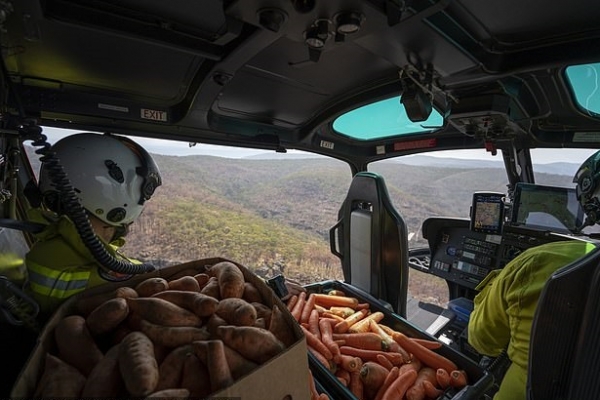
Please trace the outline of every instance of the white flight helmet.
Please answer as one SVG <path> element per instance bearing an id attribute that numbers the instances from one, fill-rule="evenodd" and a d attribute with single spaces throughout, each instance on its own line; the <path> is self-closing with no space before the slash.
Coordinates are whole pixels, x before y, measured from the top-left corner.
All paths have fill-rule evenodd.
<path id="1" fill-rule="evenodd" d="M 82 206 L 90 213 L 111 226 L 125 227 L 133 222 L 142 212 L 145 201 L 151 197 L 157 187 L 161 185 L 161 178 L 158 168 L 148 153 L 140 146 L 128 138 L 109 134 L 79 133 L 64 138 L 55 143 L 51 148 L 59 160 L 58 164 L 62 166 Z M 39 181 L 39 187 L 45 204 L 56 211 L 61 208 L 59 191 L 52 177 L 52 168 L 42 163 Z"/>

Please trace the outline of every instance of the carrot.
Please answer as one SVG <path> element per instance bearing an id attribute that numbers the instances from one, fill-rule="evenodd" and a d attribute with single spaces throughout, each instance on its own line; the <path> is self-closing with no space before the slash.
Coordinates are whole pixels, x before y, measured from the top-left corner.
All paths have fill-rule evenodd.
<path id="1" fill-rule="evenodd" d="M 450 379 L 451 377 L 450 384 L 451 386 L 457 388 L 461 388 L 467 385 L 467 376 L 465 371 L 463 370 L 452 370 L 450 373 Z"/>
<path id="2" fill-rule="evenodd" d="M 324 355 L 327 360 L 333 360 L 333 354 L 321 340 L 301 325 L 301 328 L 304 332 L 307 342 L 307 344 L 311 346 Z"/>
<path id="3" fill-rule="evenodd" d="M 277 339 L 274 334 L 268 330 L 249 326 L 228 326 L 226 325 L 217 327 L 217 336 L 228 346 L 239 352 L 244 357 L 256 363 L 261 364 L 282 352 L 285 348 L 282 342 Z"/>
<path id="4" fill-rule="evenodd" d="M 345 319 L 328 311 L 324 311 L 321 315 L 323 319 L 324 318 L 336 320 L 336 323 L 344 320 Z"/>
<path id="5" fill-rule="evenodd" d="M 328 310 L 326 308 L 316 304 L 315 303 L 314 307 L 319 313 L 320 314 L 321 314 L 326 311 Z"/>
<path id="6" fill-rule="evenodd" d="M 298 295 L 298 299 L 292 310 L 290 311 L 292 315 L 296 321 L 300 322 L 302 312 L 306 303 L 306 292 L 302 292 Z"/>
<path id="7" fill-rule="evenodd" d="M 442 343 L 438 341 L 425 339 L 417 338 L 409 338 L 413 341 L 418 343 L 424 347 L 425 347 L 431 350 L 438 349 L 442 347 Z"/>
<path id="8" fill-rule="evenodd" d="M 393 365 L 399 365 L 404 363 L 403 356 L 399 353 L 388 352 L 382 351 L 372 350 L 358 349 L 353 347 L 347 346 L 341 346 L 340 349 L 341 354 L 345 354 L 355 356 L 360 358 L 364 361 L 375 361 L 376 363 L 378 353 L 388 358 Z"/>
<path id="9" fill-rule="evenodd" d="M 321 334 L 321 340 L 323 343 L 330 351 L 334 356 L 340 354 L 339 347 L 333 340 L 333 328 L 330 322 L 326 319 L 321 318 L 318 322 L 319 330 Z"/>
<path id="10" fill-rule="evenodd" d="M 239 267 L 232 263 L 227 261 L 222 261 L 208 268 L 208 274 L 217 278 L 219 287 L 219 294 L 221 299 L 230 298 L 232 297 L 239 298 L 243 297 L 245 279 L 242 272 Z"/>
<path id="11" fill-rule="evenodd" d="M 360 371 L 363 363 L 361 359 L 358 357 L 347 355 L 339 354 L 334 360 L 338 364 L 344 369 L 350 372 Z"/>
<path id="12" fill-rule="evenodd" d="M 405 395 L 407 400 L 424 400 L 426 396 L 426 392 L 425 390 L 424 383 L 427 382 L 433 385 L 437 383 L 436 376 L 436 371 L 429 367 L 422 367 L 418 372 L 417 378 L 412 386 L 408 388 Z"/>
<path id="13" fill-rule="evenodd" d="M 360 303 L 353 309 L 358 310 L 364 309 L 368 309 L 370 308 L 370 304 L 368 303 Z"/>
<path id="14" fill-rule="evenodd" d="M 364 387 L 361 379 L 360 378 L 360 371 L 351 371 L 350 374 L 351 378 L 348 386 L 350 390 L 353 394 L 358 400 L 363 400 L 364 398 Z"/>
<path id="15" fill-rule="evenodd" d="M 316 387 L 315 380 L 311 371 L 309 369 L 309 384 L 310 396 L 310 400 L 317 400 L 319 396 L 319 394 Z"/>
<path id="16" fill-rule="evenodd" d="M 289 311 L 290 311 L 293 309 L 297 302 L 299 298 L 298 295 L 292 295 L 288 301 L 287 301 L 286 305 Z"/>
<path id="17" fill-rule="evenodd" d="M 168 281 L 168 286 L 169 290 L 176 290 L 196 292 L 200 292 L 200 286 L 198 282 L 194 276 L 188 276 L 184 276 L 173 280 Z"/>
<path id="18" fill-rule="evenodd" d="M 456 364 L 447 358 L 427 348 L 416 342 L 412 341 L 405 335 L 399 332 L 394 332 L 393 338 L 399 345 L 414 356 L 420 359 L 423 364 L 435 369 L 442 368 L 448 371 L 452 371 L 457 369 Z"/>
<path id="19" fill-rule="evenodd" d="M 442 368 L 440 368 L 436 370 L 436 379 L 439 387 L 443 389 L 445 389 L 449 387 L 451 382 L 451 378 L 449 372 Z"/>
<path id="20" fill-rule="evenodd" d="M 389 371 L 390 370 L 393 368 L 393 365 L 388 358 L 381 354 L 376 355 L 377 363 L 378 363 Z"/>
<path id="21" fill-rule="evenodd" d="M 381 400 L 384 394 L 392 383 L 396 380 L 399 375 L 399 368 L 395 366 L 391 369 L 389 373 L 385 378 L 383 383 L 377 391 L 374 400 Z"/>
<path id="22" fill-rule="evenodd" d="M 415 381 L 417 377 L 417 372 L 410 370 L 397 377 L 390 385 L 382 396 L 381 400 L 394 400 L 401 399 L 405 394 L 408 389 Z"/>
<path id="23" fill-rule="evenodd" d="M 257 311 L 251 304 L 241 298 L 229 297 L 231 298 L 225 298 L 219 301 L 215 312 L 220 317 L 224 319 L 229 325 L 244 326 L 253 326 L 257 318 Z"/>
<path id="24" fill-rule="evenodd" d="M 320 352 L 309 345 L 307 345 L 307 348 L 310 353 L 326 368 L 331 371 L 335 371 L 336 370 L 336 366 L 333 362 L 329 360 L 321 353 Z"/>
<path id="25" fill-rule="evenodd" d="M 425 396 L 428 398 L 436 399 L 439 397 L 443 394 L 443 390 L 440 389 L 436 387 L 429 381 L 424 381 L 423 383 L 423 387 L 425 392 Z"/>
<path id="26" fill-rule="evenodd" d="M 372 320 L 369 324 L 369 329 L 374 333 L 380 336 L 383 342 L 387 347 L 391 351 L 398 351 L 398 344 L 394 340 L 376 321 Z"/>
<path id="27" fill-rule="evenodd" d="M 308 330 L 316 336 L 316 337 L 321 338 L 322 336 L 319 325 L 319 314 L 317 310 L 316 309 L 312 309 L 308 321 Z"/>
<path id="28" fill-rule="evenodd" d="M 414 358 L 409 362 L 404 364 L 399 367 L 399 373 L 403 373 L 408 370 L 413 370 L 418 373 L 422 367 L 423 366 L 420 360 L 416 358 Z"/>
<path id="29" fill-rule="evenodd" d="M 154 347 L 152 342 L 145 334 L 135 331 L 127 335 L 121 343 L 119 355 L 119 369 L 126 387 L 130 395 L 137 397 L 142 397 L 154 392 L 159 380 L 159 370 L 157 362 L 154 356 Z"/>
<path id="30" fill-rule="evenodd" d="M 169 290 L 162 291 L 151 296 L 153 298 L 159 298 L 170 302 L 188 310 L 200 317 L 207 317 L 216 312 L 219 301 L 215 298 L 211 296 L 197 292 L 177 290 L 173 290 L 169 289 Z"/>
<path id="31" fill-rule="evenodd" d="M 358 299 L 351 297 L 333 295 L 319 294 L 315 293 L 315 303 L 322 306 L 327 307 L 338 306 L 342 306 L 354 308 L 358 305 Z"/>
<path id="32" fill-rule="evenodd" d="M 384 318 L 384 314 L 380 311 L 367 315 L 365 318 L 351 326 L 347 332 L 354 333 L 362 333 L 369 332 L 370 321 L 372 320 L 376 322 L 380 322 Z"/>
<path id="33" fill-rule="evenodd" d="M 335 315 L 337 315 L 343 318 L 346 318 L 350 316 L 356 312 L 357 311 L 352 308 L 348 307 L 339 307 L 333 306 L 328 309 L 329 312 Z"/>
<path id="34" fill-rule="evenodd" d="M 365 389 L 374 390 L 378 389 L 382 385 L 390 371 L 376 362 L 368 361 L 362 364 L 360 371 L 360 378 L 362 381 Z"/>
<path id="35" fill-rule="evenodd" d="M 347 333 L 343 334 L 337 333 L 333 333 L 332 338 L 335 340 L 344 340 L 345 345 L 353 347 L 360 349 L 371 350 L 381 350 L 385 351 L 389 350 L 388 348 L 380 336 L 375 333 L 371 332 L 366 332 L 364 333 Z"/>
<path id="36" fill-rule="evenodd" d="M 333 289 L 335 290 L 331 290 L 326 294 L 330 295 L 339 296 L 345 297 L 346 295 L 344 291 L 338 290 Z"/>
<path id="37" fill-rule="evenodd" d="M 322 393 L 318 396 L 317 400 L 331 400 L 327 394 L 323 393 Z"/>
<path id="38" fill-rule="evenodd" d="M 351 379 L 350 372 L 344 369 L 340 368 L 336 370 L 335 375 L 338 379 L 346 381 L 344 386 L 347 386 Z"/>
<path id="39" fill-rule="evenodd" d="M 298 322 L 303 322 L 307 323 L 310 317 L 311 312 L 314 308 L 315 302 L 314 294 L 312 293 L 308 295 L 308 297 L 300 314 L 300 321 Z"/>
<path id="40" fill-rule="evenodd" d="M 334 326 L 334 332 L 339 333 L 343 333 L 347 332 L 350 327 L 354 324 L 362 319 L 367 315 L 368 311 L 363 309 L 363 310 L 358 311 L 345 319 Z"/>

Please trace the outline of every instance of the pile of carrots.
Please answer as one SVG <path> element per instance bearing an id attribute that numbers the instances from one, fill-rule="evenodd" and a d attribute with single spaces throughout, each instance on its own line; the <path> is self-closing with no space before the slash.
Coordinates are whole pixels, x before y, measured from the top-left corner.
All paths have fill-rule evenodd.
<path id="1" fill-rule="evenodd" d="M 435 351 L 443 345 L 439 341 L 411 337 L 390 328 L 382 322 L 385 316 L 381 311 L 371 312 L 369 303 L 360 303 L 356 297 L 347 296 L 342 290 L 332 290 L 326 294 L 322 293 L 301 293 L 290 298 L 286 304 L 292 315 L 300 324 L 305 334 L 309 351 L 323 366 L 330 373 L 359 400 L 414 400 L 435 399 L 451 388 L 459 389 L 467 385 L 468 380 L 466 372 L 458 367 L 453 361 Z M 318 399 L 313 391 L 312 400 Z"/>

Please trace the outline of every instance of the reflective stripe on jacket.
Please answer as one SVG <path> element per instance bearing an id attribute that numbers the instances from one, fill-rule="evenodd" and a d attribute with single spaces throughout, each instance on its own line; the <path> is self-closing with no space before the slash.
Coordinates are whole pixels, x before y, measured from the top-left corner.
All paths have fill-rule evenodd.
<path id="1" fill-rule="evenodd" d="M 47 219 L 48 225 L 42 232 L 36 235 L 37 240 L 26 255 L 25 262 L 29 278 L 29 284 L 28 288 L 34 299 L 38 302 L 43 313 L 49 313 L 53 311 L 65 300 L 69 297 L 88 288 L 108 282 L 97 273 L 100 266 L 79 236 L 76 228 L 70 219 L 65 216 L 56 216 L 52 219 Z M 136 262 L 125 257 L 118 253 L 118 249 L 124 245 L 125 241 L 121 238 L 109 244 L 102 241 L 107 252 L 117 259 Z M 38 211 L 33 220 L 40 220 L 43 211 Z"/>

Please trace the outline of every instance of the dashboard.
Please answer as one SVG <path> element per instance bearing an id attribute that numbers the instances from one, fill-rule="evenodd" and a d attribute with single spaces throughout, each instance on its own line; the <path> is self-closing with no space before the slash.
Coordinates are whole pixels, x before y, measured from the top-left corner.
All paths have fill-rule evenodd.
<path id="1" fill-rule="evenodd" d="M 430 252 L 429 273 L 466 288 L 473 289 L 488 275 L 491 270 L 502 268 L 511 260 L 526 249 L 550 242 L 566 240 L 579 240 L 575 237 L 547 231 L 538 231 L 516 226 L 505 225 L 500 234 L 472 231 L 470 219 L 436 218 L 428 218 L 423 225 L 423 235 L 429 241 Z"/>

